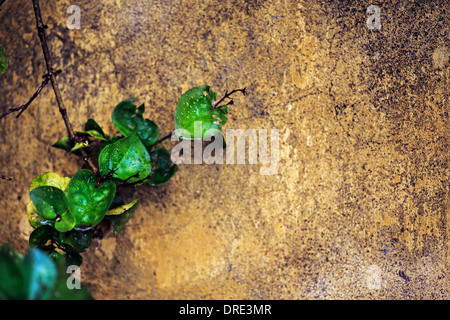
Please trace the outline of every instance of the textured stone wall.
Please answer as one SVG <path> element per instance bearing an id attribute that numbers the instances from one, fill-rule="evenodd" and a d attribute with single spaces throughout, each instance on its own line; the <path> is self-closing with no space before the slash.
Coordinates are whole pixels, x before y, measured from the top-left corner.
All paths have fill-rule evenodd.
<path id="1" fill-rule="evenodd" d="M 116 238 L 110 235 L 84 253 L 81 277 L 96 299 L 448 299 L 449 138 L 449 1 L 314 1 L 310 0 L 262 1 L 138 1 L 134 0 L 76 1 L 41 1 L 42 12 L 56 68 L 63 69 L 58 79 L 69 116 L 77 131 L 89 117 L 97 120 L 111 136 L 115 132 L 109 116 L 118 102 L 134 96 L 147 106 L 146 115 L 156 122 L 164 135 L 174 130 L 173 112 L 182 93 L 191 87 L 207 84 L 221 96 L 226 90 L 247 87 L 248 96 L 236 96 L 225 129 L 279 129 L 279 164 L 277 175 L 260 175 L 261 164 L 182 165 L 170 183 L 159 187 L 142 186 L 123 191 L 127 200 L 141 198 L 141 204 L 123 232 Z M 6 242 L 23 253 L 28 247 L 29 226 L 25 212 L 31 178 L 48 170 L 71 177 L 83 163 L 50 146 L 66 133 L 50 85 L 18 120 L 11 116 L 0 120 L 0 173 L 14 178 L 12 182 L 0 181 L 0 243 Z M 31 1 L 6 1 L 0 10 L 0 42 L 7 50 L 10 68 L 0 79 L 0 112 L 24 104 L 40 84 L 46 67 L 37 35 Z M 81 8 L 81 29 L 67 29 L 67 6 L 74 4 Z M 370 30 L 367 25 L 367 8 L 373 4 L 381 8 L 381 28 Z M 176 142 L 164 141 L 164 146 L 170 149 Z"/>

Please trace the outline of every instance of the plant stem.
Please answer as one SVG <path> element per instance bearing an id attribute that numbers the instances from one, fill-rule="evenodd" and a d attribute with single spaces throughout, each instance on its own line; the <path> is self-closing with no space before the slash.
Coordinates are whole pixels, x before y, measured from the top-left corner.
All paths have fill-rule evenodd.
<path id="1" fill-rule="evenodd" d="M 245 95 L 247 94 L 246 89 L 247 88 L 242 88 L 244 89 L 236 89 L 228 93 L 228 91 L 226 91 L 224 97 L 220 99 L 217 103 L 214 104 L 214 108 L 213 109 L 220 107 L 219 104 L 227 98 L 228 98 L 233 94 L 237 92 L 242 92 L 244 96 Z M 230 104 L 233 102 L 229 103 Z"/>
<path id="2" fill-rule="evenodd" d="M 36 22 L 37 29 L 43 52 L 47 68 L 48 73 L 56 98 L 59 109 L 64 121 L 70 140 L 75 143 L 77 142 L 77 137 L 74 132 L 65 107 L 58 86 L 56 79 L 56 74 L 53 68 L 53 65 L 50 53 L 48 48 L 46 35 L 45 30 L 48 27 L 43 24 L 39 3 L 39 0 L 32 0 L 35 14 Z M 85 150 L 80 149 L 84 160 L 95 174 L 98 175 L 98 170 L 95 166 Z"/>
<path id="3" fill-rule="evenodd" d="M 47 43 L 47 39 L 45 31 L 46 26 L 43 23 L 39 5 L 39 0 L 33 0 L 33 4 L 35 13 L 36 22 L 38 33 L 42 48 L 47 68 L 48 73 L 54 90 L 57 102 L 60 112 L 63 118 L 70 138 L 73 142 L 76 138 L 73 129 L 68 117 L 66 108 L 65 107 L 60 93 L 54 72 L 53 65 L 50 53 L 48 47 Z"/>
<path id="4" fill-rule="evenodd" d="M 165 140 L 171 137 L 172 135 L 172 133 L 169 133 L 169 134 L 158 140 L 153 144 L 153 146 L 164 141 Z"/>
<path id="5" fill-rule="evenodd" d="M 40 86 L 37 90 L 29 100 L 28 102 L 21 106 L 16 108 L 11 108 L 6 112 L 4 114 L 0 115 L 0 119 L 4 117 L 13 112 L 20 111 L 17 115 L 16 118 L 19 118 L 22 113 L 26 110 L 31 103 L 39 94 L 43 88 L 47 85 L 50 80 L 50 78 L 47 73 L 45 76 L 44 74 L 44 80 Z"/>

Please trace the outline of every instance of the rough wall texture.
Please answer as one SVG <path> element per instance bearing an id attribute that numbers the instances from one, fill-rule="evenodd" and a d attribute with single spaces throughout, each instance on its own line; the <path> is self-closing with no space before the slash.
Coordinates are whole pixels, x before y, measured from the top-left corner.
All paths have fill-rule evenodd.
<path id="1" fill-rule="evenodd" d="M 280 161 L 277 175 L 260 175 L 261 164 L 181 165 L 173 180 L 161 187 L 137 187 L 124 192 L 127 199 L 141 198 L 141 205 L 123 232 L 117 238 L 110 236 L 83 254 L 82 279 L 96 299 L 448 299 L 449 135 L 449 1 L 314 1 L 310 0 L 250 1 L 132 1 L 43 1 L 42 11 L 55 64 L 64 71 L 57 77 L 74 127 L 79 130 L 89 117 L 97 120 L 109 134 L 115 133 L 109 115 L 118 102 L 134 96 L 147 106 L 146 115 L 154 120 L 165 134 L 174 129 L 173 114 L 179 95 L 193 86 L 208 84 L 220 94 L 229 89 L 247 87 L 248 97 L 237 96 L 225 129 L 279 129 Z M 14 177 L 13 182 L 0 182 L 0 243 L 6 242 L 24 253 L 31 228 L 25 215 L 30 179 L 43 172 L 52 171 L 71 177 L 83 163 L 49 146 L 66 133 L 52 91 L 48 86 L 19 120 L 10 115 L 0 122 L 0 173 Z M 6 1 L 0 12 L 0 41 L 8 53 L 10 68 L 0 79 L 0 112 L 25 103 L 40 83 L 45 68 L 30 1 Z M 81 8 L 81 30 L 68 30 L 66 8 L 73 3 Z M 369 30 L 366 24 L 370 4 L 381 7 L 381 30 Z M 170 149 L 176 142 L 166 141 L 163 145 Z"/>

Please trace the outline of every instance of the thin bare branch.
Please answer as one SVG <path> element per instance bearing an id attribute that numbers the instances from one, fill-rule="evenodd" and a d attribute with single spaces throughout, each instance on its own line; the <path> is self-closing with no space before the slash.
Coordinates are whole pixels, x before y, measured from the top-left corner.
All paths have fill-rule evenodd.
<path id="1" fill-rule="evenodd" d="M 56 98 L 58 106 L 66 127 L 68 133 L 71 141 L 75 143 L 78 142 L 78 138 L 75 134 L 71 123 L 68 116 L 66 108 L 65 108 L 56 78 L 51 57 L 47 43 L 47 39 L 45 31 L 47 27 L 43 22 L 42 18 L 39 4 L 39 0 L 32 0 L 34 9 L 37 29 L 43 52 L 48 72 Z M 93 172 L 98 176 L 98 170 L 84 149 L 80 149 L 83 159 L 88 165 Z"/>

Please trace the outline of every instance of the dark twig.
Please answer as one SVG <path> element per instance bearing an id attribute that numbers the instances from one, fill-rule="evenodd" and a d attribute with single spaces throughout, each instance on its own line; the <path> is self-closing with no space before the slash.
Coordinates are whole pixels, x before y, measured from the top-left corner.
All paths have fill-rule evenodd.
<path id="1" fill-rule="evenodd" d="M 72 142 L 77 143 L 79 139 L 75 134 L 71 123 L 68 116 L 67 111 L 64 105 L 59 88 L 57 83 L 50 53 L 48 48 L 46 35 L 45 30 L 47 27 L 43 22 L 42 18 L 39 4 L 39 0 L 32 0 L 35 14 L 36 22 L 38 33 L 42 48 L 47 68 L 48 74 L 50 78 L 56 98 L 59 109 L 64 121 L 69 137 Z M 83 159 L 94 173 L 94 174 L 98 175 L 98 170 L 84 149 L 80 149 Z"/>
<path id="2" fill-rule="evenodd" d="M 11 113 L 19 111 L 19 112 L 15 118 L 19 118 L 21 115 L 28 107 L 32 102 L 39 94 L 43 88 L 47 85 L 50 80 L 50 78 L 49 74 L 46 74 L 43 76 L 44 80 L 40 86 L 27 103 L 19 107 L 15 108 L 11 108 L 6 112 L 4 114 L 0 115 L 0 119 L 1 119 Z M 57 73 L 61 72 L 59 70 Z"/>
<path id="3" fill-rule="evenodd" d="M 233 94 L 237 92 L 242 92 L 244 96 L 245 95 L 247 94 L 246 89 L 247 88 L 242 88 L 244 89 L 236 89 L 228 93 L 228 91 L 225 92 L 225 96 L 222 98 L 216 103 L 215 102 L 214 110 L 222 106 L 219 106 L 224 100 L 228 98 Z M 233 104 L 233 100 L 232 100 L 226 105 Z"/>

